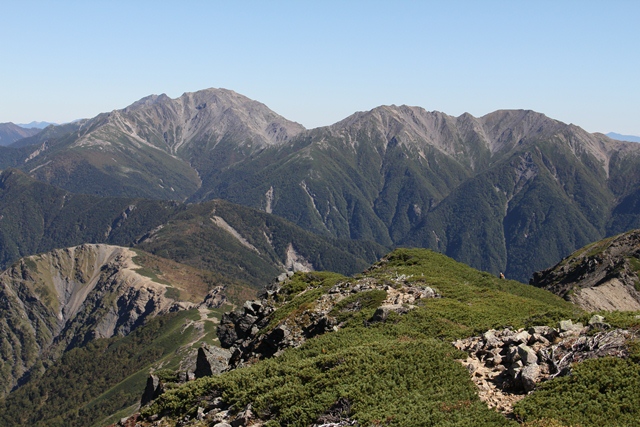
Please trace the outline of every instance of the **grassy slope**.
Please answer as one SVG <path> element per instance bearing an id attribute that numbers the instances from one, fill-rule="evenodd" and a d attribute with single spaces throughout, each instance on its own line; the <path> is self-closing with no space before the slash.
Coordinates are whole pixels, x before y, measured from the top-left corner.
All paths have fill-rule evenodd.
<path id="1" fill-rule="evenodd" d="M 520 327 L 530 323 L 538 324 L 578 315 L 573 307 L 550 293 L 512 281 L 500 280 L 430 251 L 413 249 L 400 249 L 392 253 L 385 262 L 374 265 L 365 275 L 390 284 L 400 275 L 411 276 L 408 280 L 417 284 L 435 287 L 444 298 L 425 301 L 423 305 L 406 315 L 393 317 L 386 322 L 365 326 L 363 321 L 372 316 L 375 306 L 352 314 L 344 329 L 308 341 L 300 348 L 286 351 L 281 357 L 261 362 L 249 368 L 241 369 L 219 376 L 197 380 L 163 396 L 147 411 L 178 415 L 194 412 L 203 396 L 220 394 L 225 401 L 240 409 L 250 402 L 255 411 L 274 425 L 309 425 L 341 397 L 351 401 L 351 415 L 365 425 L 508 425 L 508 421 L 481 403 L 465 368 L 453 360 L 462 356 L 448 342 L 454 339 L 479 333 L 493 327 L 510 326 Z M 313 300 L 338 281 L 351 279 L 333 274 L 308 273 L 296 275 L 292 284 L 288 285 L 290 296 L 284 304 L 285 316 L 295 312 L 296 305 L 313 304 Z M 298 294 L 309 285 L 315 289 Z"/>
<path id="2" fill-rule="evenodd" d="M 166 291 L 174 294 L 166 296 L 179 300 L 197 303 L 202 302 L 207 293 L 216 286 L 225 285 L 224 293 L 231 302 L 237 305 L 256 296 L 256 290 L 240 281 L 236 281 L 212 271 L 202 270 L 167 259 L 156 256 L 137 249 L 133 249 L 136 254 L 133 260 L 141 268 L 135 269 L 137 273 L 150 278 L 156 282 L 171 285 Z"/>
<path id="3" fill-rule="evenodd" d="M 587 316 L 551 293 L 513 281 L 501 280 L 430 251 L 419 249 L 399 249 L 361 275 L 351 278 L 334 273 L 297 273 L 280 294 L 281 304 L 272 321 L 297 315 L 336 283 L 370 278 L 393 287 L 401 277 L 415 285 L 435 287 L 443 298 L 422 301 L 418 308 L 403 316 L 391 315 L 385 323 L 366 324 L 381 299 L 375 295 L 358 311 L 337 313 L 346 324 L 341 330 L 311 339 L 299 348 L 286 351 L 282 356 L 218 376 L 201 379 L 172 390 L 160 398 L 145 413 L 159 412 L 169 416 L 193 415 L 203 399 L 216 394 L 240 410 L 251 403 L 256 413 L 272 425 L 310 425 L 342 397 L 351 403 L 350 417 L 360 420 L 361 425 L 413 426 L 418 425 L 463 426 L 514 424 L 481 403 L 465 368 L 454 359 L 465 356 L 448 343 L 455 339 L 481 333 L 488 329 L 506 326 L 522 327 L 531 324 L 553 324 L 560 318 L 572 318 L 585 321 Z M 164 359 L 166 367 L 176 367 L 175 349 L 191 339 L 191 329 L 182 330 L 185 320 L 195 315 L 190 312 L 183 312 L 165 319 L 158 319 L 126 338 L 99 341 L 69 353 L 52 367 L 48 375 L 21 388 L 0 405 L 0 425 L 72 426 L 77 425 L 104 425 L 130 413 L 139 399 L 150 364 Z M 636 393 L 639 356 L 626 361 L 598 360 L 584 365 L 572 377 L 552 381 L 517 406 L 516 413 L 532 425 L 602 425 L 603 416 L 630 426 L 637 417 L 637 406 L 629 405 L 629 398 Z M 607 320 L 617 326 L 637 327 L 639 322 L 632 314 L 608 314 Z M 152 257 L 144 260 L 145 268 L 157 273 L 159 267 Z M 590 399 L 594 404 L 582 408 L 576 403 Z M 551 420 L 551 424 L 534 424 L 542 418 Z"/>

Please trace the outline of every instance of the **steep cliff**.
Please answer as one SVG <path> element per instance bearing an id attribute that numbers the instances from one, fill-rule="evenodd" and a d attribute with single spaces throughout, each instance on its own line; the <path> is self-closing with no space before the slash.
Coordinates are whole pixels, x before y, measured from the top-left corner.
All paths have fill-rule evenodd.
<path id="1" fill-rule="evenodd" d="M 181 299 L 185 297 L 203 298 L 208 289 L 204 283 L 199 291 L 194 283 L 188 291 L 185 283 L 170 283 L 160 278 L 152 271 L 135 263 L 137 253 L 130 249 L 116 246 L 87 244 L 80 246 L 57 250 L 44 254 L 23 258 L 0 275 L 0 375 L 2 387 L 0 393 L 4 394 L 36 373 L 66 350 L 85 344 L 95 338 L 104 338 L 127 334 L 150 318 L 161 314 L 192 307 L 193 303 Z"/>

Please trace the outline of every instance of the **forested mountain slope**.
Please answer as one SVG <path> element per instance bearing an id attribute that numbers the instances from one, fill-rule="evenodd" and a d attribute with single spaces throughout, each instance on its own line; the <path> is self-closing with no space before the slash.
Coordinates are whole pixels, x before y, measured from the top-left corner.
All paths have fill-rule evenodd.
<path id="1" fill-rule="evenodd" d="M 126 108 L 67 126 L 66 130 L 50 127 L 36 137 L 17 143 L 30 150 L 10 161 L 35 177 L 74 192 L 123 197 L 149 197 L 161 199 L 199 201 L 221 198 L 281 216 L 310 231 L 339 238 L 372 240 L 382 245 L 409 245 L 435 249 L 480 269 L 526 281 L 533 271 L 543 269 L 590 242 L 640 225 L 640 145 L 616 140 L 525 110 L 501 110 L 476 118 L 467 113 L 457 117 L 408 106 L 384 106 L 355 114 L 333 125 L 309 130 L 276 114 L 260 103 L 224 89 L 208 89 L 171 99 L 164 95 L 147 97 Z"/>
<path id="2" fill-rule="evenodd" d="M 171 201 L 102 197 L 72 193 L 35 180 L 17 170 L 9 169 L 0 174 L 0 266 L 6 267 L 21 257 L 84 243 L 105 243 L 124 246 L 136 246 L 159 255 L 203 269 L 214 271 L 229 281 L 239 281 L 258 287 L 285 271 L 329 269 L 348 274 L 357 272 L 386 252 L 385 248 L 373 242 L 362 242 L 317 236 L 279 217 L 220 200 L 211 201 L 201 204 L 184 204 Z"/>

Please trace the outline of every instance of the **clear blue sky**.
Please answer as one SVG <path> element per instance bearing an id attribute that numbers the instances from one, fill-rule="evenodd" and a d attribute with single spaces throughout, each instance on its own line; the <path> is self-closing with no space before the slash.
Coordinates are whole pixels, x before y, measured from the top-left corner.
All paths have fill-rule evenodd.
<path id="1" fill-rule="evenodd" d="M 466 111 L 477 117 L 498 109 L 533 109 L 564 122 L 577 124 L 587 130 L 640 135 L 640 1 L 372 1 L 138 1 L 55 1 L 1 0 L 0 122 L 68 121 L 124 107 L 146 95 L 164 93 L 172 97 L 210 87 L 228 88 L 264 103 L 280 114 L 309 128 L 331 124 L 357 111 L 368 110 L 382 104 L 409 104 L 458 116 Z"/>

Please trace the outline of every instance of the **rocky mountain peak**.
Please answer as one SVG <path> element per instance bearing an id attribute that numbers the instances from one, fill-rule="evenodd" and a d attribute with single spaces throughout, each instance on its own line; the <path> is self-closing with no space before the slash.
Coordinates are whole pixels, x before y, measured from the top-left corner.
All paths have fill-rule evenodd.
<path id="1" fill-rule="evenodd" d="M 573 125 L 568 125 L 531 110 L 499 110 L 477 118 L 468 113 L 455 117 L 436 111 L 428 111 L 420 107 L 387 105 L 378 107 L 366 112 L 358 112 L 331 126 L 331 130 L 338 134 L 349 134 L 352 140 L 359 138 L 375 138 L 388 142 L 393 141 L 411 147 L 424 148 L 428 146 L 433 147 L 452 157 L 459 158 L 472 156 L 471 152 L 476 149 L 487 150 L 493 155 L 497 153 L 510 151 L 519 145 L 554 138 L 560 142 L 565 143 L 578 155 L 586 151 L 598 159 L 606 171 L 611 153 L 617 148 L 617 144 L 611 140 L 591 134 Z"/>
<path id="2" fill-rule="evenodd" d="M 119 126 L 124 131 L 131 133 L 157 145 L 154 140 L 159 140 L 161 148 L 164 143 L 169 150 L 174 153 L 195 140 L 202 140 L 215 143 L 232 136 L 239 141 L 245 141 L 262 146 L 278 144 L 303 131 L 303 126 L 285 119 L 269 109 L 265 105 L 230 90 L 212 88 L 195 92 L 185 93 L 178 98 L 172 99 L 165 95 L 154 95 L 145 98 L 118 112 L 123 118 Z"/>
<path id="3" fill-rule="evenodd" d="M 351 140 L 368 139 L 383 141 L 387 144 L 394 143 L 400 144 L 420 150 L 428 146 L 433 147 L 451 156 L 456 156 L 461 150 L 459 146 L 460 136 L 456 127 L 455 118 L 437 111 L 428 111 L 420 107 L 388 105 L 378 107 L 366 112 L 358 112 L 335 124 L 330 127 L 334 132 L 341 134 L 349 134 Z"/>
<path id="4" fill-rule="evenodd" d="M 229 90 L 214 88 L 185 94 L 173 99 L 164 94 L 147 96 L 121 110 L 115 110 L 107 115 L 100 115 L 87 124 L 88 131 L 79 137 L 73 146 L 92 147 L 101 147 L 110 150 L 127 140 L 136 147 L 150 146 L 173 155 L 200 150 L 205 146 L 213 147 L 222 141 L 231 141 L 254 150 L 281 143 L 305 130 L 303 126 L 285 119 L 271 110 L 263 104 Z"/>

